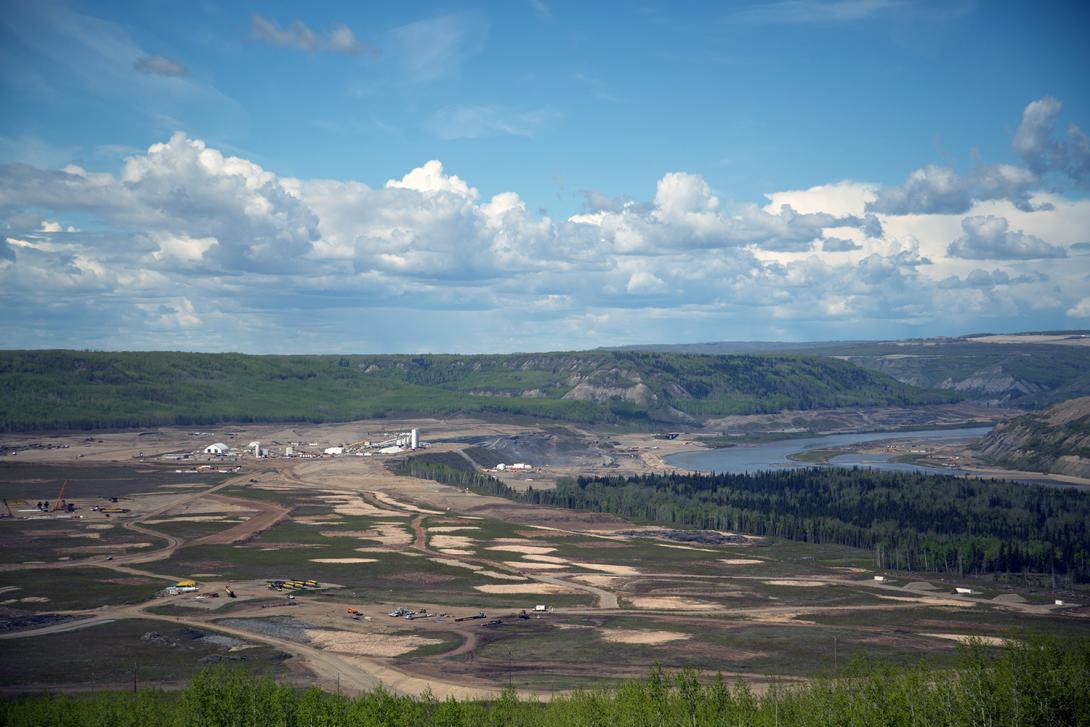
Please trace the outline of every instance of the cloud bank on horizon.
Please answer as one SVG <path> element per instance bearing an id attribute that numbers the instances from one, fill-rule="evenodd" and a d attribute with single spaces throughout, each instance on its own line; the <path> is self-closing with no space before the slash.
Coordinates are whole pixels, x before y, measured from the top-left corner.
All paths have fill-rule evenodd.
<path id="1" fill-rule="evenodd" d="M 288 174 L 275 162 L 180 131 L 164 133 L 144 150 L 128 148 L 104 162 L 34 159 L 9 133 L 0 149 L 0 294 L 7 316 L 0 347 L 158 348 L 266 352 L 497 351 L 579 348 L 629 343 L 786 338 L 801 340 L 949 334 L 985 330 L 1090 328 L 1090 139 L 1056 97 L 1027 98 L 1020 118 L 996 120 L 1012 131 L 1007 160 L 976 158 L 968 169 L 927 160 L 891 173 L 900 184 L 831 177 L 801 188 L 766 189 L 757 200 L 731 199 L 715 189 L 706 172 L 680 167 L 635 184 L 654 191 L 643 199 L 583 188 L 579 207 L 554 215 L 526 200 L 537 195 L 517 188 L 483 194 L 471 162 L 432 159 L 370 184 L 355 177 Z M 250 14 L 249 41 L 283 52 L 313 51 L 363 64 L 418 49 L 403 66 L 403 84 L 426 84 L 453 73 L 484 46 L 490 26 L 473 13 L 416 20 L 388 30 L 381 54 L 341 22 L 281 21 Z M 451 145 L 498 133 L 532 145 L 576 113 L 552 101 L 535 106 L 506 102 L 440 103 L 420 111 L 420 131 Z M 134 73 L 131 81 L 170 97 L 217 99 L 225 95 L 201 77 L 200 63 L 150 51 L 110 26 L 113 49 L 103 61 Z M 736 15 L 746 25 L 844 24 L 866 18 L 862 5 L 779 2 Z M 557 22 L 556 8 L 537 2 L 533 13 L 539 22 Z M 437 31 L 444 39 L 438 48 L 423 38 Z M 894 5 L 866 4 L 890 13 Z M 795 6 L 807 16 L 785 16 Z"/>

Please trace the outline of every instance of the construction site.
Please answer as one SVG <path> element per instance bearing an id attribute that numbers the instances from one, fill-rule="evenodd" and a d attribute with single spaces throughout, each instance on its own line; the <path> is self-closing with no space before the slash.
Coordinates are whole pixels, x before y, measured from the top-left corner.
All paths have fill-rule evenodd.
<path id="1" fill-rule="evenodd" d="M 24 448 L 0 461 L 0 664 L 4 689 L 91 688 L 130 681 L 135 663 L 154 682 L 170 687 L 206 664 L 229 660 L 284 681 L 354 693 L 382 686 L 397 692 L 483 699 L 511 685 L 522 694 L 539 696 L 643 675 L 654 665 L 695 668 L 745 680 L 755 689 L 812 678 L 840 661 L 864 654 L 897 660 L 925 656 L 941 663 L 970 635 L 997 642 L 1022 624 L 1055 634 L 1090 633 L 1083 595 L 1073 592 L 1059 603 L 1031 587 L 1017 588 L 978 577 L 913 577 L 877 569 L 866 551 L 711 531 L 684 531 L 637 524 L 610 515 L 527 505 L 389 471 L 390 461 L 422 447 L 419 431 L 429 432 L 429 456 L 465 456 L 481 438 L 532 435 L 532 426 L 463 420 L 296 427 L 256 426 L 194 436 L 182 430 L 103 434 L 90 442 L 58 435 L 55 447 Z M 634 433 L 614 436 L 630 471 L 654 471 L 664 454 L 690 445 Z M 584 461 L 564 466 L 515 461 L 523 467 L 488 467 L 495 476 L 596 471 Z M 217 461 L 179 468 L 178 454 L 197 452 Z M 205 455 L 209 442 L 228 446 L 224 455 Z"/>

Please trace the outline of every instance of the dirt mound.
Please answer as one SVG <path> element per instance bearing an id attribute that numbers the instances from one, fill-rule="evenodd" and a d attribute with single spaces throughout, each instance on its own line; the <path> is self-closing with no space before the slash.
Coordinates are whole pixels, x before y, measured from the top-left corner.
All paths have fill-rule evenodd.
<path id="1" fill-rule="evenodd" d="M 926 591 L 931 591 L 936 590 L 936 587 L 930 583 L 926 582 L 910 582 L 904 586 L 907 590 Z"/>
<path id="2" fill-rule="evenodd" d="M 441 640 L 411 635 L 398 636 L 379 634 L 358 633 L 350 631 L 307 629 L 304 633 L 314 645 L 333 652 L 348 655 L 390 657 L 403 655 L 423 646 L 441 644 Z"/>
<path id="3" fill-rule="evenodd" d="M 1008 603 L 1017 604 L 1026 603 L 1027 599 L 1018 594 L 1001 594 L 992 599 L 994 602 L 1001 603 Z"/>

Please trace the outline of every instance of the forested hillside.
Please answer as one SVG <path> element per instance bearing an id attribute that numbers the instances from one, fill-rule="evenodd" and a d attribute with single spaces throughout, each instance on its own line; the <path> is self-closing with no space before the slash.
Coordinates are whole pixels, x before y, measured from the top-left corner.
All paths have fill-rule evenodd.
<path id="1" fill-rule="evenodd" d="M 1090 580 L 1090 493 L 998 481 L 859 469 L 821 468 L 772 471 L 753 474 L 656 474 L 628 477 L 561 479 L 553 490 L 516 491 L 494 477 L 412 457 L 398 466 L 397 473 L 429 478 L 530 503 L 615 514 L 640 521 L 779 537 L 814 543 L 832 543 L 874 550 L 876 567 L 924 571 L 970 573 L 1029 571 L 1054 574 L 1080 582 Z"/>
<path id="2" fill-rule="evenodd" d="M 776 352 L 780 355 L 801 355 L 836 357 L 915 386 L 956 392 L 968 400 L 1029 409 L 1043 408 L 1065 400 L 1090 394 L 1090 346 L 1011 342 L 999 344 L 967 337 L 874 341 L 814 342 L 797 344 L 752 342 L 732 342 L 634 347 L 628 350 L 699 354 Z"/>
<path id="3" fill-rule="evenodd" d="M 81 352 L 63 351 L 0 351 L 0 431 L 215 423 L 222 421 L 340 421 L 397 414 L 449 415 L 454 413 L 523 416 L 573 421 L 644 425 L 692 423 L 704 416 L 832 407 L 945 402 L 955 398 L 948 393 L 918 389 L 841 361 L 803 357 L 769 356 L 703 356 L 626 352 L 592 352 L 465 356 L 450 355 L 392 356 L 263 356 L 161 352 Z"/>

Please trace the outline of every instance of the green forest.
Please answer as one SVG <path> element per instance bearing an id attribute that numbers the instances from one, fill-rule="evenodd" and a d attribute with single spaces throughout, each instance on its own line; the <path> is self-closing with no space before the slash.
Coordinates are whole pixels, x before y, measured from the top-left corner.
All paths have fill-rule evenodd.
<path id="1" fill-rule="evenodd" d="M 543 419 L 649 427 L 690 422 L 705 416 L 848 406 L 876 406 L 948 402 L 957 398 L 954 394 L 915 388 L 839 360 L 788 356 L 711 356 L 607 351 L 498 355 L 266 356 L 169 352 L 87 352 L 64 350 L 0 351 L 0 431 L 60 430 L 279 421 L 326 422 L 411 414 L 438 416 L 462 414 Z"/>
<path id="2" fill-rule="evenodd" d="M 634 520 L 681 527 L 724 530 L 816 543 L 831 543 L 873 550 L 878 568 L 961 573 L 1046 573 L 1077 582 L 1090 581 L 1090 492 L 972 478 L 841 468 L 815 468 L 769 471 L 752 474 L 653 474 L 637 476 L 561 478 L 553 490 L 514 490 L 494 477 L 426 459 L 410 458 L 395 467 L 396 473 L 423 477 L 529 503 L 614 514 Z"/>
<path id="3" fill-rule="evenodd" d="M 616 687 L 557 695 L 547 702 L 520 698 L 509 689 L 493 701 L 438 700 L 426 694 L 415 698 L 379 691 L 353 698 L 312 690 L 300 691 L 237 671 L 219 669 L 202 672 L 181 692 L 102 692 L 84 696 L 29 696 L 0 700 L 0 724 L 15 727 L 109 725 L 118 727 L 155 726 L 310 727 L 321 725 L 452 727 L 580 727 L 805 726 L 850 725 L 867 726 L 1090 725 L 1090 643 L 1084 640 L 1047 641 L 1031 638 L 1008 641 L 1000 651 L 973 644 L 962 649 L 955 666 L 940 671 L 925 664 L 899 668 L 876 662 L 856 662 L 846 673 L 796 686 L 774 688 L 759 696 L 741 682 L 730 684 L 715 676 L 702 676 L 690 671 L 670 673 L 655 669 L 644 679 L 630 680 Z"/>

